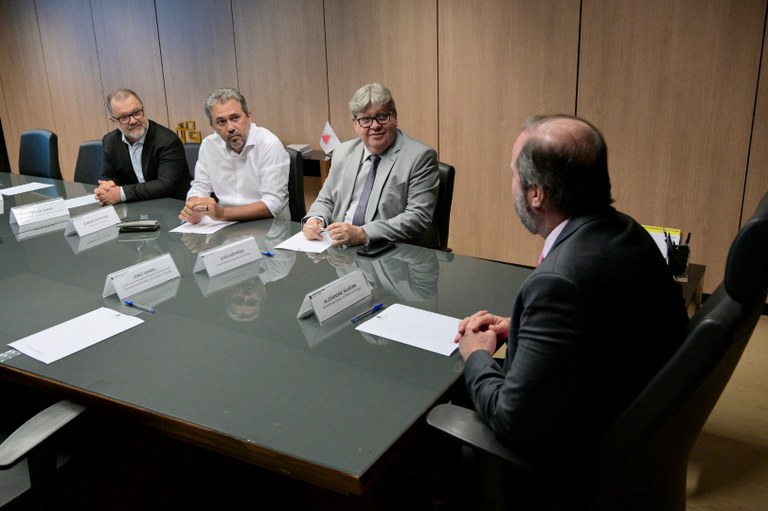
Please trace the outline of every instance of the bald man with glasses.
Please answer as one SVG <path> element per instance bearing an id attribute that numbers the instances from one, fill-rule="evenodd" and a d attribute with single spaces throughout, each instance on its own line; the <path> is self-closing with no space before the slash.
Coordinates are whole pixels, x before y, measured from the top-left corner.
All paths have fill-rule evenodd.
<path id="1" fill-rule="evenodd" d="M 390 91 L 381 84 L 373 83 L 361 87 L 354 95 L 349 104 L 352 116 L 351 120 L 358 138 L 341 144 L 334 150 L 329 175 L 303 221 L 303 233 L 307 239 L 320 239 L 325 229 L 334 245 L 360 245 L 380 241 L 401 241 L 432 248 L 437 246 L 436 230 L 432 223 L 438 189 L 438 178 L 436 152 L 431 148 L 406 135 L 398 127 L 395 103 Z"/>
<path id="2" fill-rule="evenodd" d="M 103 136 L 104 161 L 99 186 L 95 191 L 96 197 L 102 205 L 168 197 L 184 200 L 191 181 L 188 170 L 183 144 L 173 131 L 148 119 L 145 113 L 143 103 L 136 93 L 129 89 L 117 89 L 106 98 L 107 119 L 118 128 Z"/>

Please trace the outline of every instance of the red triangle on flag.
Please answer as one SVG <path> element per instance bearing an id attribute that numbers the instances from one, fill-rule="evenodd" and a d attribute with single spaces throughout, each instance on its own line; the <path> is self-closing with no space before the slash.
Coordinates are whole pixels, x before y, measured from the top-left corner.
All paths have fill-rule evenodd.
<path id="1" fill-rule="evenodd" d="M 323 134 L 321 138 L 325 144 L 329 144 L 328 143 L 331 137 L 330 135 Z"/>

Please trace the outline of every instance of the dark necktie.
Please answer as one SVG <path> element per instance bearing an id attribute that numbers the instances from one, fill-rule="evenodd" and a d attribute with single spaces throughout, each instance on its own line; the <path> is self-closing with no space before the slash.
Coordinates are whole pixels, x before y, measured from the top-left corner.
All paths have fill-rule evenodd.
<path id="1" fill-rule="evenodd" d="M 353 216 L 353 225 L 358 226 L 365 224 L 365 214 L 368 202 L 376 175 L 377 166 L 380 159 L 380 157 L 376 155 L 372 155 L 368 157 L 371 162 L 371 166 L 364 185 L 357 207 Z"/>

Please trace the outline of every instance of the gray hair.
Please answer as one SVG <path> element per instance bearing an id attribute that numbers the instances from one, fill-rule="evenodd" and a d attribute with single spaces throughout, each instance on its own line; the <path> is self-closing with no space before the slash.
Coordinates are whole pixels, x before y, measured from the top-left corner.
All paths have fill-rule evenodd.
<path id="1" fill-rule="evenodd" d="M 105 101 L 106 110 L 111 118 L 113 114 L 111 103 L 112 99 L 119 101 L 123 100 L 131 96 L 135 97 L 139 103 L 143 106 L 143 102 L 137 94 L 133 90 L 125 88 L 121 88 L 116 90 L 108 95 Z"/>
<path id="2" fill-rule="evenodd" d="M 244 113 L 248 114 L 249 110 L 244 96 L 234 88 L 221 88 L 212 92 L 207 98 L 204 106 L 206 115 L 210 123 L 212 124 L 211 108 L 215 104 L 225 102 L 232 99 L 238 101 Z"/>
<path id="3" fill-rule="evenodd" d="M 389 89 L 378 83 L 372 83 L 363 86 L 356 91 L 349 103 L 349 107 L 353 117 L 362 111 L 366 109 L 371 105 L 386 105 L 392 112 L 396 113 L 396 109 L 395 102 Z"/>
<path id="4" fill-rule="evenodd" d="M 532 116 L 524 123 L 523 130 L 531 135 L 519 153 L 517 162 L 521 189 L 523 193 L 532 185 L 540 186 L 556 209 L 569 217 L 602 211 L 613 203 L 607 160 L 607 148 L 604 138 L 597 128 L 583 119 L 565 114 Z"/>

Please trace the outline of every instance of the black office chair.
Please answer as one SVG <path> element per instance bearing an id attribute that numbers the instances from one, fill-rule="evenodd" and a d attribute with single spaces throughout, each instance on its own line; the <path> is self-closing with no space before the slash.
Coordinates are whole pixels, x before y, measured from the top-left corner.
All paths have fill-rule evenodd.
<path id="1" fill-rule="evenodd" d="M 0 436 L 3 440 L 0 446 L 0 508 L 10 505 L 31 491 L 34 507 L 39 510 L 52 509 L 56 499 L 55 484 L 56 469 L 64 459 L 57 455 L 53 435 L 81 414 L 86 408 L 70 401 L 62 400 L 42 410 L 7 436 Z"/>
<path id="2" fill-rule="evenodd" d="M 455 175 L 455 170 L 453 166 L 442 162 L 438 162 L 439 187 L 438 194 L 433 221 L 437 228 L 438 238 L 438 249 L 444 251 L 451 251 L 448 247 L 448 241 L 450 221 Z"/>
<path id="3" fill-rule="evenodd" d="M 763 310 L 768 292 L 768 196 L 766 193 L 752 218 L 739 232 L 730 248 L 723 281 L 691 320 L 686 338 L 679 350 L 606 432 L 595 449 L 577 471 L 580 476 L 577 487 L 566 504 L 567 508 L 599 511 L 626 510 L 684 511 L 686 502 L 686 473 L 689 454 L 696 439 L 734 370 Z M 535 466 L 504 447 L 473 411 L 450 405 L 440 405 L 430 412 L 427 420 L 430 425 L 453 436 L 482 453 L 519 470 L 536 470 Z M 503 509 L 503 496 L 496 487 L 483 488 L 483 496 L 496 508 Z"/>
<path id="4" fill-rule="evenodd" d="M 35 129 L 22 132 L 20 140 L 19 159 L 19 173 L 23 175 L 57 179 L 61 180 L 62 176 L 59 163 L 58 138 L 56 134 L 46 129 Z"/>
<path id="5" fill-rule="evenodd" d="M 97 185 L 102 173 L 104 158 L 102 140 L 94 140 L 86 141 L 80 144 L 76 164 L 74 176 L 74 181 L 77 182 Z"/>
<path id="6" fill-rule="evenodd" d="M 0 172 L 11 173 L 10 161 L 8 155 L 2 123 L 0 119 Z"/>
<path id="7" fill-rule="evenodd" d="M 193 180 L 195 176 L 195 168 L 199 153 L 200 144 L 198 143 L 185 142 L 184 145 L 185 154 L 189 173 Z"/>
<path id="8" fill-rule="evenodd" d="M 290 159 L 289 183 L 288 183 L 290 215 L 292 221 L 301 221 L 306 213 L 303 182 L 303 158 L 301 152 L 286 146 Z"/>

